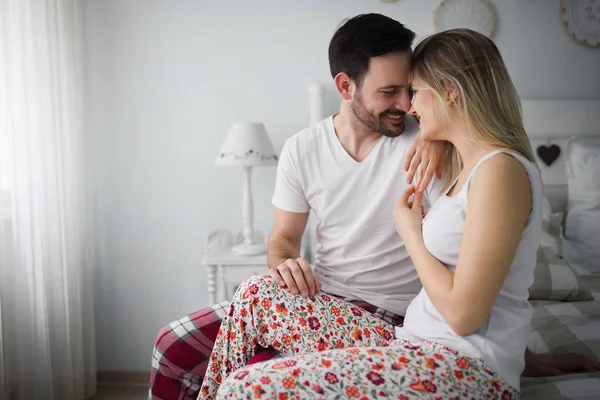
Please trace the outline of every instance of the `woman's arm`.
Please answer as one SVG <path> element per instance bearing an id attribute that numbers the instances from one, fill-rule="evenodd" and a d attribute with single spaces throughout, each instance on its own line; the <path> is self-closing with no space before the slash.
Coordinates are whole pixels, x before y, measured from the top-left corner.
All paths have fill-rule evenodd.
<path id="1" fill-rule="evenodd" d="M 468 206 L 458 264 L 454 274 L 429 253 L 424 244 L 422 235 L 410 235 L 404 240 L 424 288 L 435 307 L 458 335 L 465 336 L 478 330 L 486 320 L 499 293 L 515 256 L 526 221 L 531 211 L 532 198 L 531 187 L 527 173 L 519 161 L 510 155 L 502 154 L 485 161 L 476 172 L 472 180 L 468 195 Z"/>

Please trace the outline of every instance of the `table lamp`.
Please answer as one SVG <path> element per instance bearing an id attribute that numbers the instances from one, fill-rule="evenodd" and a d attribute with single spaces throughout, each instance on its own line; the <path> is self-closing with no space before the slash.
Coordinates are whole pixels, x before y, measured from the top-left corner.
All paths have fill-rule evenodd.
<path id="1" fill-rule="evenodd" d="M 253 167 L 277 165 L 278 159 L 264 124 L 256 122 L 245 122 L 241 123 L 233 123 L 224 141 L 219 155 L 214 163 L 219 166 L 234 166 L 243 168 L 245 177 L 242 207 L 243 229 L 243 242 L 233 247 L 233 251 L 241 255 L 258 255 L 266 252 L 264 244 L 254 243 L 253 206 L 251 187 L 251 173 Z"/>

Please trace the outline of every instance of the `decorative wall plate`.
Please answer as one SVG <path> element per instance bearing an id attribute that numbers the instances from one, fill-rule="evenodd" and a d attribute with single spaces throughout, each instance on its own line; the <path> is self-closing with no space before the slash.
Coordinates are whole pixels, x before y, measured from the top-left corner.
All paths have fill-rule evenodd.
<path id="1" fill-rule="evenodd" d="M 496 20 L 495 12 L 492 5 L 486 0 L 443 0 L 436 8 L 434 12 L 434 31 L 438 32 L 456 28 L 468 28 L 483 34 L 490 38 L 494 35 Z"/>
<path id="2" fill-rule="evenodd" d="M 561 0 L 560 12 L 563 25 L 570 36 L 578 42 L 593 47 L 600 48 L 600 0 Z"/>

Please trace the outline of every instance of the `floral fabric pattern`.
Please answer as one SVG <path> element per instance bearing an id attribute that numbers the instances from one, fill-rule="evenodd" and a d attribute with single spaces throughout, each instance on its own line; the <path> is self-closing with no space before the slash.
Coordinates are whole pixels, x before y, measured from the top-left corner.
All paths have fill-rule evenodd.
<path id="1" fill-rule="evenodd" d="M 335 297 L 320 293 L 309 299 L 293 294 L 289 291 L 281 288 L 267 275 L 249 278 L 239 286 L 232 300 L 227 314 L 223 319 L 200 392 L 199 398 L 213 399 L 219 386 L 226 377 L 241 368 L 245 367 L 259 345 L 265 348 L 272 348 L 286 355 L 304 354 L 332 349 L 342 349 L 352 347 L 368 347 L 385 346 L 394 339 L 394 326 L 388 323 L 359 307 Z"/>
<path id="2" fill-rule="evenodd" d="M 249 278 L 239 286 L 223 319 L 200 391 L 198 399 L 309 399 L 352 398 L 361 399 L 380 398 L 409 399 L 516 399 L 520 393 L 499 379 L 481 360 L 465 357 L 454 350 L 428 341 L 410 342 L 394 338 L 394 326 L 355 305 L 322 292 L 308 299 L 281 288 L 267 275 Z M 258 346 L 274 349 L 287 356 L 247 366 Z"/>
<path id="3" fill-rule="evenodd" d="M 464 357 L 452 349 L 432 342 L 410 342 L 398 339 L 386 347 L 370 348 L 353 348 L 342 350 L 333 350 L 269 361 L 244 368 L 230 375 L 223 383 L 216 399 L 277 399 L 281 400 L 304 399 L 397 399 L 401 400 L 418 399 L 494 399 L 501 400 L 518 399 L 518 391 L 504 383 L 478 359 Z"/>

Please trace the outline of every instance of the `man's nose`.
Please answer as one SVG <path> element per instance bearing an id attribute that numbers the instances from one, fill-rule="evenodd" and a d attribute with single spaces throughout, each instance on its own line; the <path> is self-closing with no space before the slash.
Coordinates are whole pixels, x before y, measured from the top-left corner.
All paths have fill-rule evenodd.
<path id="1" fill-rule="evenodd" d="M 411 102 L 408 93 L 402 93 L 399 97 L 396 103 L 396 108 L 408 113 L 411 108 Z"/>

